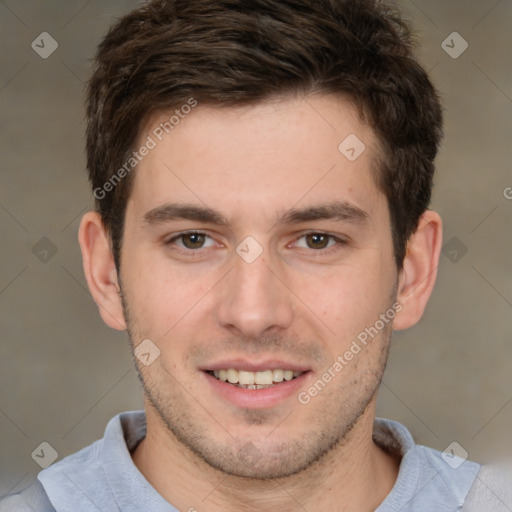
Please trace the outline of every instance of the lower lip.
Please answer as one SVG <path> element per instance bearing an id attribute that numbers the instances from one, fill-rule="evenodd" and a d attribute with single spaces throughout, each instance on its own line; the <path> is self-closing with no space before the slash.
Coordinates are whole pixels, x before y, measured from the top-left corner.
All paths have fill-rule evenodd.
<path id="1" fill-rule="evenodd" d="M 307 378 L 309 378 L 310 372 L 305 372 L 291 381 L 285 381 L 267 388 L 257 389 L 249 389 L 241 388 L 226 382 L 219 380 L 212 375 L 202 371 L 201 373 L 206 377 L 207 381 L 212 387 L 216 393 L 229 402 L 240 408 L 261 409 L 274 407 L 292 396 L 297 397 L 301 387 L 303 387 Z"/>

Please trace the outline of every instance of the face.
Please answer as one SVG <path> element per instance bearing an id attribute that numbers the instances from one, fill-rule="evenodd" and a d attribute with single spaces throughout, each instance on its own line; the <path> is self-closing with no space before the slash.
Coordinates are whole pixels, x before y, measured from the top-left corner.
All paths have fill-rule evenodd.
<path id="1" fill-rule="evenodd" d="M 141 141 L 151 136 L 157 144 L 138 165 L 127 209 L 120 268 L 125 319 L 134 346 L 149 338 L 160 354 L 149 366 L 136 359 L 150 409 L 161 419 L 173 441 L 186 447 L 215 468 L 231 474 L 256 478 L 273 478 L 298 473 L 344 440 L 373 404 L 386 362 L 392 323 L 389 312 L 395 300 L 397 273 L 394 261 L 387 201 L 374 182 L 374 168 L 379 149 L 371 130 L 360 122 L 351 104 L 334 96 L 317 96 L 306 99 L 290 99 L 230 110 L 198 106 L 160 141 L 153 132 L 163 119 L 154 119 Z M 338 147 L 352 133 L 367 147 L 355 161 L 351 149 L 363 146 Z"/>

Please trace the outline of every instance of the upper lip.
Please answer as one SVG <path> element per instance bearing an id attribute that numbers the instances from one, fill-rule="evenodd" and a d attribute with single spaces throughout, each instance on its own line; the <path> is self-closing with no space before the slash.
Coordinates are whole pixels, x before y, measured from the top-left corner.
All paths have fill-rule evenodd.
<path id="1" fill-rule="evenodd" d="M 211 371 L 227 369 L 235 369 L 250 372 L 254 372 L 277 369 L 288 370 L 299 372 L 309 371 L 311 367 L 301 364 L 274 359 L 270 359 L 256 362 L 245 359 L 230 359 L 216 362 L 209 365 L 204 365 L 199 369 L 203 371 Z"/>

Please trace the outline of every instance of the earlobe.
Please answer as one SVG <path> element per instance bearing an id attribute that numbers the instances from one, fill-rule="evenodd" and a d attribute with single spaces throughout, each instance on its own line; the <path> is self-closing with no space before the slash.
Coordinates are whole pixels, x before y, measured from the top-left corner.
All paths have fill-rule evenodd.
<path id="1" fill-rule="evenodd" d="M 89 211 L 82 218 L 79 230 L 79 242 L 82 254 L 84 271 L 88 286 L 94 300 L 98 306 L 103 321 L 109 326 L 118 330 L 127 330 L 123 312 L 118 279 L 108 235 L 99 214 L 94 211 Z"/>
<path id="2" fill-rule="evenodd" d="M 397 300 L 402 306 L 402 310 L 397 315 L 394 322 L 394 329 L 399 330 L 408 328 L 416 324 L 422 316 L 435 284 L 442 242 L 442 222 L 440 216 L 435 212 L 427 210 L 420 218 L 417 230 L 409 239 L 402 269 L 399 276 Z"/>

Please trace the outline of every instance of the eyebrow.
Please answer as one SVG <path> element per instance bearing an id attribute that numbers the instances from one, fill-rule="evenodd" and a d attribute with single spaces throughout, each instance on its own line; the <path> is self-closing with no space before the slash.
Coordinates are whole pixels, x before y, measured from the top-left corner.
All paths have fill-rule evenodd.
<path id="1" fill-rule="evenodd" d="M 228 223 L 227 219 L 218 212 L 212 209 L 205 207 L 200 207 L 192 204 L 172 203 L 168 203 L 148 211 L 144 216 L 144 223 L 150 225 L 156 225 L 175 220 L 183 219 L 226 226 Z"/>
<path id="2" fill-rule="evenodd" d="M 352 204 L 345 201 L 336 201 L 325 204 L 310 207 L 303 209 L 292 209 L 286 212 L 279 218 L 278 223 L 287 224 L 295 224 L 319 220 L 331 220 L 363 224 L 369 223 L 369 215 L 362 209 Z"/>
<path id="3" fill-rule="evenodd" d="M 369 216 L 363 209 L 345 201 L 336 201 L 309 207 L 301 209 L 293 208 L 281 214 L 274 225 L 281 224 L 290 225 L 321 220 L 331 220 L 347 222 L 364 225 L 369 223 Z M 188 220 L 228 227 L 229 221 L 221 213 L 211 208 L 198 206 L 192 204 L 174 203 L 167 203 L 151 210 L 144 214 L 144 225 L 157 225 L 176 220 Z"/>

